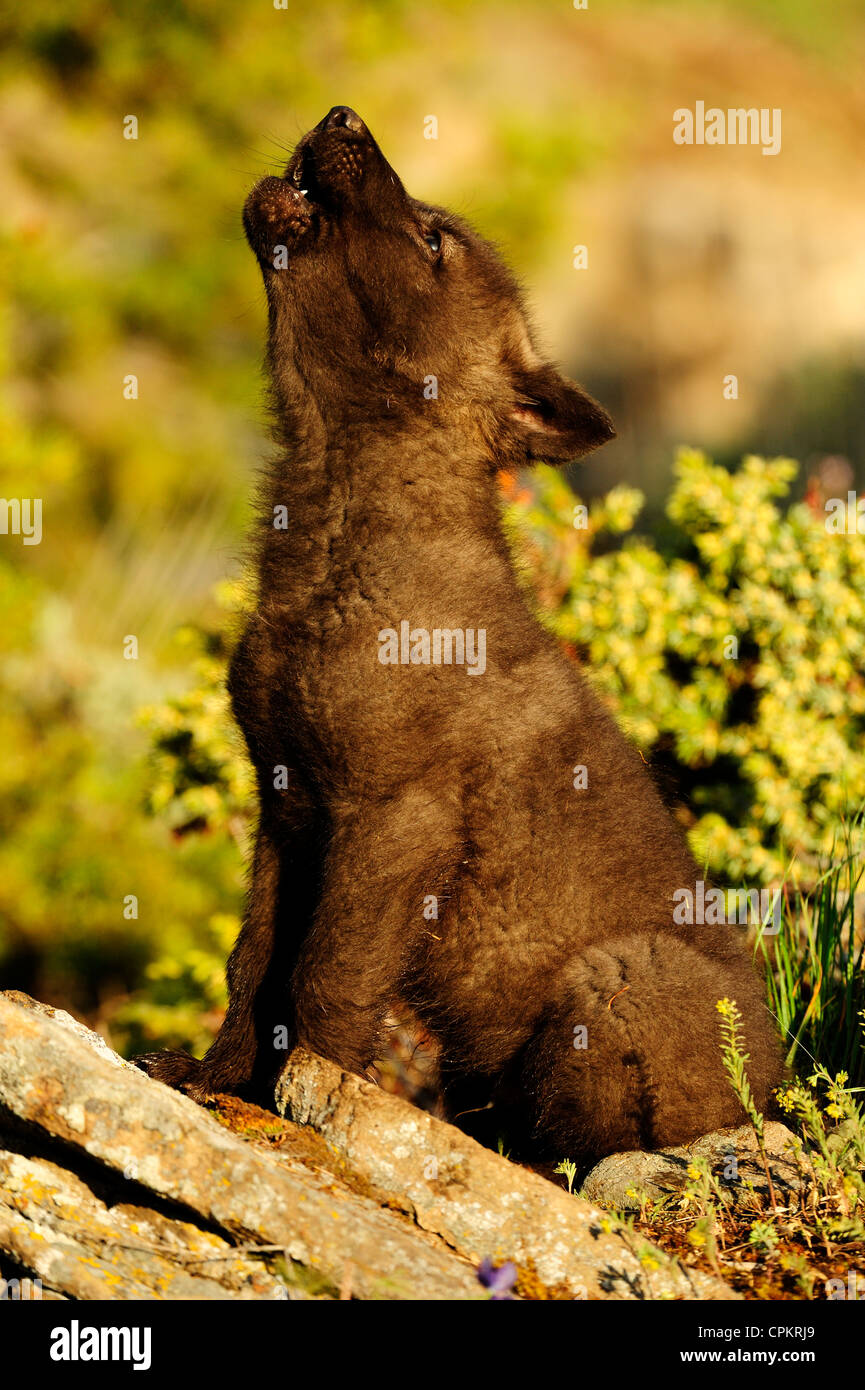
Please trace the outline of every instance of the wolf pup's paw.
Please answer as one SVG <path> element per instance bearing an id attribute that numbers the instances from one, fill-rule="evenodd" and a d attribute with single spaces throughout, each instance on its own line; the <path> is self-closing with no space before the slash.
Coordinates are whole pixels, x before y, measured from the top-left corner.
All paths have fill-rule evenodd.
<path id="1" fill-rule="evenodd" d="M 200 1089 L 204 1080 L 202 1064 L 185 1052 L 178 1050 L 164 1050 L 155 1052 L 137 1055 L 132 1060 L 134 1065 L 146 1073 L 150 1077 L 176 1089 L 183 1089 L 199 1100 L 195 1092 Z"/>
<path id="2" fill-rule="evenodd" d="M 265 1094 L 252 1094 L 250 1074 L 245 1067 L 236 1065 L 229 1059 L 211 1063 L 207 1059 L 197 1060 L 180 1050 L 165 1050 L 136 1056 L 131 1061 L 152 1078 L 181 1091 L 200 1104 L 204 1104 L 217 1094 L 240 1094 L 266 1105 L 273 1091 L 267 1090 Z"/>

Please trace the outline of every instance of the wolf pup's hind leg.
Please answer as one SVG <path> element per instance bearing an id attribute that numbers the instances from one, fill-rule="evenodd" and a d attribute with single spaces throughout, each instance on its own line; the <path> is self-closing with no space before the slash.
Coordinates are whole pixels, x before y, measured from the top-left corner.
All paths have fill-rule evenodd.
<path id="1" fill-rule="evenodd" d="M 749 1022 L 744 1043 L 751 1056 L 747 1068 L 756 1108 L 765 1110 L 783 1076 L 771 1018 L 763 1003 L 763 984 L 738 946 L 720 959 L 668 932 L 627 935 L 590 948 L 569 969 L 568 997 L 552 1009 L 526 1050 L 522 1077 L 533 1107 L 536 1132 L 546 1156 L 585 1160 L 616 1151 L 657 1148 L 689 1141 L 701 1133 L 746 1122 L 745 1115 L 722 1066 L 717 1001 L 724 996 L 735 999 Z"/>

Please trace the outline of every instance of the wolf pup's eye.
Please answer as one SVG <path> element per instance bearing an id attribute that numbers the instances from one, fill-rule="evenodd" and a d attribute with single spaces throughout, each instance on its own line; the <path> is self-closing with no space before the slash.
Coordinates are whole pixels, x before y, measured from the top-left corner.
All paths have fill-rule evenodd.
<path id="1" fill-rule="evenodd" d="M 434 255 L 439 255 L 442 245 L 442 239 L 440 233 L 434 230 L 431 230 L 424 233 L 424 239 L 427 244 Z"/>

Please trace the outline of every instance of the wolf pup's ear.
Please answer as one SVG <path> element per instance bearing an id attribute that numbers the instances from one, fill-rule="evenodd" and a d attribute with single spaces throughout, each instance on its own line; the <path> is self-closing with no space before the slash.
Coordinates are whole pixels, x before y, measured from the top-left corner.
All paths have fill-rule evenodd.
<path id="1" fill-rule="evenodd" d="M 544 364 L 534 367 L 517 369 L 514 373 L 515 404 L 511 412 L 511 421 L 529 460 L 562 463 L 581 457 L 615 437 L 616 431 L 609 416 L 603 407 L 574 382 L 562 376 L 552 365 Z"/>

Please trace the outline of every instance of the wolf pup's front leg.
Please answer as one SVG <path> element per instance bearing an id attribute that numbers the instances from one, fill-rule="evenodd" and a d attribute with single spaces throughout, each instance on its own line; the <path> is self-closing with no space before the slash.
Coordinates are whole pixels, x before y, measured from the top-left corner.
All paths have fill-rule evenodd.
<path id="1" fill-rule="evenodd" d="M 171 1050 L 139 1055 L 133 1061 L 155 1079 L 183 1090 L 198 1101 L 218 1092 L 242 1093 L 269 1102 L 270 1085 L 285 1054 L 279 1043 L 287 1036 L 289 1048 L 295 1040 L 288 985 L 299 943 L 308 921 L 304 914 L 309 900 L 310 846 L 305 843 L 278 847 L 273 827 L 261 824 L 256 842 L 244 922 L 227 964 L 229 1003 L 220 1032 L 203 1059 L 197 1060 L 181 1050 Z"/>
<path id="2" fill-rule="evenodd" d="M 418 944 L 428 925 L 423 915 L 424 899 L 436 885 L 454 876 L 460 851 L 458 833 L 448 809 L 420 785 L 387 802 L 364 804 L 336 828 L 329 848 L 315 920 L 298 959 L 292 986 L 298 1041 L 348 1070 L 362 1075 L 378 1054 L 386 1013 L 401 996 L 406 974 L 417 960 Z"/>

